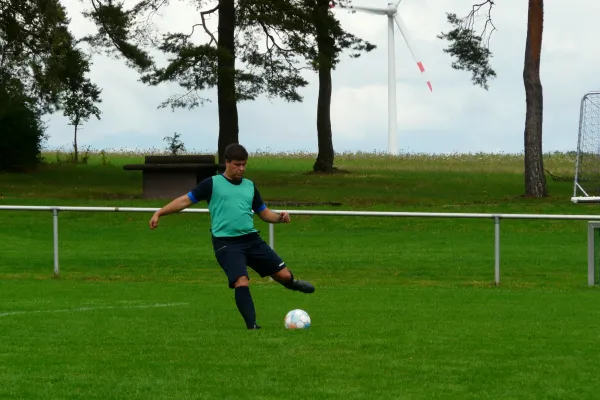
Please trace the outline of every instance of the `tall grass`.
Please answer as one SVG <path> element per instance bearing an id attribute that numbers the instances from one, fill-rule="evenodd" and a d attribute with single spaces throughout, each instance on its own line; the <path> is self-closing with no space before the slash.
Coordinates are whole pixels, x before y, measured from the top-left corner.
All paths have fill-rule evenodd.
<path id="1" fill-rule="evenodd" d="M 341 203 L 342 207 L 356 209 L 446 209 L 450 207 L 471 207 L 486 212 L 492 209 L 499 212 L 517 211 L 526 212 L 539 211 L 543 205 L 552 205 L 556 212 L 587 212 L 594 205 L 574 206 L 569 201 L 572 192 L 575 153 L 547 153 L 544 158 L 550 196 L 543 199 L 526 199 L 522 197 L 524 190 L 524 154 L 465 153 L 435 154 L 410 153 L 393 156 L 384 154 L 363 152 L 346 152 L 335 155 L 335 166 L 343 173 L 329 174 L 314 174 L 312 169 L 316 154 L 307 152 L 274 152 L 255 151 L 250 154 L 247 176 L 257 183 L 265 200 L 275 203 Z M 148 201 L 142 199 L 142 171 L 123 171 L 124 164 L 144 163 L 144 156 L 166 154 L 168 150 L 150 149 L 87 149 L 82 152 L 83 163 L 73 164 L 70 149 L 48 149 L 43 154 L 46 164 L 28 174 L 0 174 L 0 192 L 4 197 L 4 203 L 23 203 L 39 200 L 55 203 L 84 201 L 105 204 L 163 204 L 162 200 Z M 190 150 L 182 154 L 208 153 Z"/>
<path id="2" fill-rule="evenodd" d="M 404 153 L 396 155 L 390 155 L 384 152 L 373 152 L 358 151 L 354 152 L 339 152 L 335 154 L 335 165 L 341 168 L 347 168 L 358 169 L 362 171 L 433 171 L 523 173 L 524 169 L 524 153 L 486 153 L 482 152 L 468 153 L 460 153 L 456 152 L 441 154 L 417 153 Z M 168 155 L 170 150 L 153 147 L 142 149 L 95 149 L 88 147 L 82 151 L 82 156 L 92 163 L 98 163 L 104 159 L 116 164 L 125 163 L 143 162 L 143 157 L 147 155 Z M 574 175 L 576 156 L 576 152 L 552 152 L 544 154 L 544 162 L 546 170 L 552 175 L 570 178 Z M 317 153 L 304 151 L 286 152 L 271 152 L 260 150 L 248 152 L 253 161 L 264 165 L 269 163 L 292 159 L 305 162 L 309 166 L 317 158 Z M 66 161 L 72 158 L 73 152 L 65 147 L 54 149 L 46 149 L 42 155 L 48 161 Z M 208 150 L 188 149 L 179 154 L 212 154 L 216 156 L 216 152 Z"/>

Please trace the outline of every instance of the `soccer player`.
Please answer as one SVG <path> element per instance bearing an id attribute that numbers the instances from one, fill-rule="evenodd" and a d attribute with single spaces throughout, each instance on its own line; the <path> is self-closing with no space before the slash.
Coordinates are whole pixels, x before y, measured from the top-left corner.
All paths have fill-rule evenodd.
<path id="1" fill-rule="evenodd" d="M 178 212 L 201 201 L 207 201 L 211 219 L 211 232 L 213 249 L 217 260 L 227 277 L 230 288 L 234 289 L 236 305 L 248 329 L 260 329 L 256 322 L 256 312 L 249 288 L 248 265 L 262 277 L 268 276 L 288 289 L 305 293 L 313 293 L 315 289 L 313 285 L 305 281 L 296 279 L 279 255 L 260 237 L 253 220 L 254 212 L 263 220 L 270 223 L 290 223 L 290 215 L 286 212 L 277 213 L 266 207 L 257 188 L 251 180 L 243 177 L 249 155 L 242 145 L 230 144 L 224 151 L 226 169 L 224 173 L 213 176 L 202 181 L 188 193 L 177 198 L 155 212 L 149 222 L 151 230 L 157 228 L 160 217 Z"/>

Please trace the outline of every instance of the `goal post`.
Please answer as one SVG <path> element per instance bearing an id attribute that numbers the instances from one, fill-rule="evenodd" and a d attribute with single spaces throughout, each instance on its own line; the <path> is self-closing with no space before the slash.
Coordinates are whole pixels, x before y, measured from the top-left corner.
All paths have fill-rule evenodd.
<path id="1" fill-rule="evenodd" d="M 571 200 L 575 203 L 585 202 L 600 203 L 600 91 L 592 91 L 585 94 L 581 99 L 579 121 L 574 184 L 574 190 Z"/>

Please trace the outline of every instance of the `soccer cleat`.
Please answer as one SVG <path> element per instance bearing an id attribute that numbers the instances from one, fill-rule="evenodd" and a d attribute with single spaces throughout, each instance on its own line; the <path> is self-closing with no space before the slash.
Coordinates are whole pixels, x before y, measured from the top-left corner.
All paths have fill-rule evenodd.
<path id="1" fill-rule="evenodd" d="M 315 290 L 314 286 L 310 283 L 306 281 L 300 280 L 296 280 L 294 279 L 292 284 L 290 287 L 290 289 L 298 291 L 305 293 L 313 293 Z"/>
<path id="2" fill-rule="evenodd" d="M 248 330 L 258 330 L 262 328 L 258 325 L 256 324 L 252 325 L 254 326 L 248 327 Z"/>

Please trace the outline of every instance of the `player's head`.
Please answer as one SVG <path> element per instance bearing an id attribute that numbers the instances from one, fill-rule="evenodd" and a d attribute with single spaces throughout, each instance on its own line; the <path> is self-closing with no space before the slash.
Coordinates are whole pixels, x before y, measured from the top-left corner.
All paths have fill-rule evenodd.
<path id="1" fill-rule="evenodd" d="M 244 173 L 248 157 L 247 151 L 242 145 L 234 143 L 227 146 L 225 150 L 224 155 L 226 167 L 226 171 L 227 175 L 233 178 L 238 179 L 242 178 Z"/>

